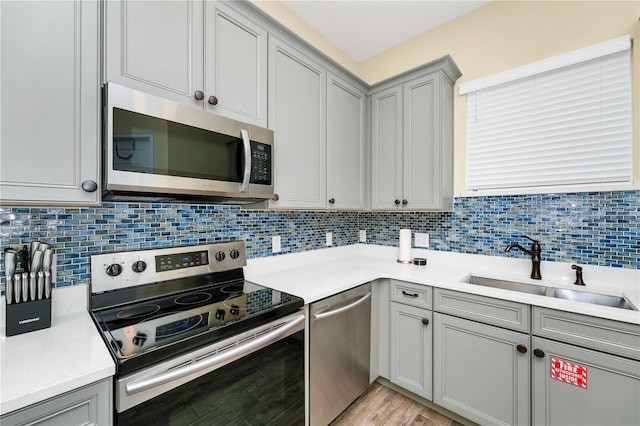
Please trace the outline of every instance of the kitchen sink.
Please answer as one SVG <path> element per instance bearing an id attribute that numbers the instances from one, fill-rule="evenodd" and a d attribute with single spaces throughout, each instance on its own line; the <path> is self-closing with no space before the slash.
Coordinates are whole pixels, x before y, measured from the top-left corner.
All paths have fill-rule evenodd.
<path id="1" fill-rule="evenodd" d="M 505 280 L 502 280 L 472 275 L 463 282 L 473 284 L 515 291 L 539 295 L 545 295 L 548 287 Z"/>
<path id="2" fill-rule="evenodd" d="M 567 289 L 554 288 L 552 294 L 553 297 L 563 299 L 599 305 L 631 310 L 635 310 L 635 308 L 623 297 L 598 294 Z"/>
<path id="3" fill-rule="evenodd" d="M 511 281 L 471 275 L 462 282 L 473 284 L 514 291 L 557 298 L 579 302 L 630 310 L 637 310 L 630 302 L 623 297 L 606 295 L 566 289 L 542 286 Z"/>

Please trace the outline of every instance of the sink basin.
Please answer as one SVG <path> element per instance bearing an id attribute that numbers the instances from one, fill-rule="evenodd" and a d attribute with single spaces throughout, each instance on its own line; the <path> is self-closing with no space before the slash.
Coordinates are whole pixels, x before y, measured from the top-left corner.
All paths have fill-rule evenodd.
<path id="1" fill-rule="evenodd" d="M 604 295 L 593 293 L 550 287 L 536 285 L 472 275 L 462 282 L 478 285 L 538 295 L 551 297 L 573 301 L 593 304 L 630 310 L 637 310 L 625 298 L 617 296 Z"/>
<path id="2" fill-rule="evenodd" d="M 539 295 L 545 295 L 547 287 L 510 281 L 471 275 L 463 282 L 479 285 L 496 288 L 521 292 Z"/>
<path id="3" fill-rule="evenodd" d="M 598 294 L 564 289 L 554 288 L 552 294 L 553 297 L 562 299 L 599 305 L 619 308 L 631 310 L 636 310 L 626 299 L 622 297 Z"/>

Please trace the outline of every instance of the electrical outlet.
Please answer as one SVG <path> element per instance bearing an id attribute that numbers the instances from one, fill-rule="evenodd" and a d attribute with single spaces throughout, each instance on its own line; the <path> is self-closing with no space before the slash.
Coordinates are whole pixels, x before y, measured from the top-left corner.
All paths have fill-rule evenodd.
<path id="1" fill-rule="evenodd" d="M 429 246 L 429 234 L 427 233 L 415 233 L 414 235 L 415 240 L 414 243 L 415 247 L 428 248 Z"/>
<path id="2" fill-rule="evenodd" d="M 365 230 L 360 230 L 359 233 L 359 242 L 364 243 L 366 243 L 367 239 L 367 231 Z"/>
<path id="3" fill-rule="evenodd" d="M 272 236 L 272 253 L 277 253 L 281 252 L 281 237 L 279 236 Z"/>
<path id="4" fill-rule="evenodd" d="M 326 246 L 332 246 L 332 232 L 327 232 L 326 235 Z"/>

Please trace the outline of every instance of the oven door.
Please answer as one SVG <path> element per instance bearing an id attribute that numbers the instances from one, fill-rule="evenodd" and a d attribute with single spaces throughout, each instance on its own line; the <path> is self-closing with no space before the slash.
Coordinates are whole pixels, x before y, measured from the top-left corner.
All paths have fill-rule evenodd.
<path id="1" fill-rule="evenodd" d="M 239 424 L 303 425 L 305 417 L 304 366 L 304 313 L 297 313 L 226 340 L 116 380 L 116 404 L 115 425 L 168 424 L 174 425 L 209 424 L 235 425 Z"/>

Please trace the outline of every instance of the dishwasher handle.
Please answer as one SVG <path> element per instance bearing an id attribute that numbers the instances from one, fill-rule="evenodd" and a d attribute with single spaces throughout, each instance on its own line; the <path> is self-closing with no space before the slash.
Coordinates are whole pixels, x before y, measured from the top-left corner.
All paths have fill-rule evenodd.
<path id="1" fill-rule="evenodd" d="M 372 296 L 370 292 L 365 295 L 359 299 L 352 303 L 337 309 L 313 315 L 313 320 L 318 320 L 326 318 L 345 312 L 354 308 L 363 303 Z"/>

